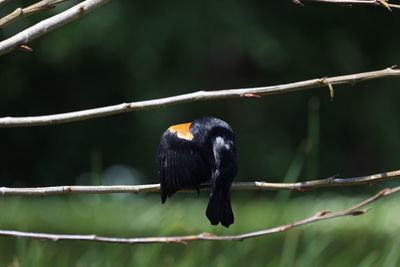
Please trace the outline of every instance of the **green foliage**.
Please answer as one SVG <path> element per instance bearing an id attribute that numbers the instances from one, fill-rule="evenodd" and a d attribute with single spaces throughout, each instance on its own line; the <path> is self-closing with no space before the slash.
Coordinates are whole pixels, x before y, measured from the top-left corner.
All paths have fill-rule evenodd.
<path id="1" fill-rule="evenodd" d="M 201 241 L 184 244 L 143 244 L 139 245 L 105 244 L 89 242 L 61 241 L 55 242 L 1 237 L 0 242 L 0 266 L 7 266 L 13 262 L 17 262 L 22 266 L 143 266 L 242 266 L 249 263 L 253 266 L 334 266 L 342 265 L 356 266 L 398 266 L 400 260 L 397 253 L 400 245 L 398 238 L 393 234 L 400 230 L 400 218 L 397 212 L 397 200 L 393 197 L 374 203 L 371 210 L 363 216 L 339 218 L 297 228 L 284 233 L 279 233 L 238 242 L 213 242 Z M 360 201 L 361 197 L 345 197 L 335 194 L 321 194 L 316 202 L 314 197 L 297 193 L 295 199 L 284 205 L 279 205 L 265 196 L 261 198 L 242 198 L 239 202 L 236 191 L 233 195 L 236 221 L 229 229 L 210 226 L 204 214 L 206 199 L 205 194 L 198 198 L 193 194 L 181 194 L 162 206 L 156 194 L 132 196 L 125 196 L 123 200 L 107 196 L 94 196 L 62 198 L 48 197 L 41 199 L 8 198 L 1 201 L 0 229 L 73 234 L 96 234 L 104 236 L 136 237 L 181 235 L 199 233 L 206 231 L 215 234 L 236 234 L 263 229 L 292 222 L 312 215 L 319 211 L 328 209 L 334 211 L 346 208 Z"/>

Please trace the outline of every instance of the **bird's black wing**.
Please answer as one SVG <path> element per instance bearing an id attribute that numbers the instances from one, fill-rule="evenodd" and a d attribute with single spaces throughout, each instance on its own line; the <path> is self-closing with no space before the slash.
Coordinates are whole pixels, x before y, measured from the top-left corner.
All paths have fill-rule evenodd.
<path id="1" fill-rule="evenodd" d="M 167 196 L 170 197 L 177 191 L 182 188 L 194 188 L 199 189 L 199 184 L 211 178 L 210 168 L 207 163 L 203 158 L 197 145 L 194 141 L 181 138 L 174 133 L 167 130 L 161 137 L 160 145 L 157 159 L 159 167 L 159 174 L 161 185 L 161 199 L 163 204 L 166 200 Z"/>

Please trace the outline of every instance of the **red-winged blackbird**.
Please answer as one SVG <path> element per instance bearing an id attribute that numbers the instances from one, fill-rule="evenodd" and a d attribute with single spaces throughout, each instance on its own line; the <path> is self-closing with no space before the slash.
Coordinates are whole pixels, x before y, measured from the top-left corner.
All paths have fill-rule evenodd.
<path id="1" fill-rule="evenodd" d="M 233 132 L 230 126 L 225 122 L 217 118 L 211 117 L 202 117 L 191 122 L 172 126 L 167 129 L 161 138 L 157 159 L 159 167 L 159 175 L 161 183 L 161 199 L 163 203 L 177 191 L 182 188 L 195 188 L 199 191 L 199 185 L 211 179 L 212 183 L 212 188 L 206 214 L 212 225 L 216 225 L 219 223 L 228 228 L 234 221 L 234 217 L 231 206 L 230 195 L 230 190 L 231 184 L 237 172 L 236 152 Z"/>

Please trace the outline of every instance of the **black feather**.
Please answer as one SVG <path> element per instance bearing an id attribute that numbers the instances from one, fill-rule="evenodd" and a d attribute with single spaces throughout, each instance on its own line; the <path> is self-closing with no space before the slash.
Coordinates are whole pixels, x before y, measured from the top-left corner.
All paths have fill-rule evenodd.
<path id="1" fill-rule="evenodd" d="M 225 122 L 219 119 L 211 117 L 203 117 L 192 122 L 189 129 L 192 139 L 180 136 L 175 132 L 168 129 L 161 137 L 157 160 L 159 167 L 159 173 L 161 185 L 161 199 L 163 203 L 177 191 L 182 188 L 188 187 L 199 189 L 199 185 L 211 179 L 212 181 L 212 188 L 206 214 L 212 225 L 216 225 L 220 223 L 225 227 L 229 227 L 234 221 L 230 198 L 230 186 L 237 172 L 236 152 L 233 132 L 230 126 Z"/>
<path id="2" fill-rule="evenodd" d="M 175 134 L 168 131 L 163 134 L 158 154 L 159 173 L 161 184 L 161 199 L 163 204 L 166 201 L 167 197 L 171 197 L 175 192 L 182 188 L 188 187 L 193 188 L 198 188 L 200 183 L 207 181 L 210 176 L 210 171 L 200 154 L 199 149 L 196 144 L 191 141 L 178 138 Z"/>
<path id="3" fill-rule="evenodd" d="M 230 190 L 228 189 L 215 190 L 213 189 L 210 197 L 206 212 L 206 214 L 212 225 L 216 225 L 221 222 L 222 226 L 229 227 L 234 221 L 234 217 L 231 205 L 230 196 Z"/>

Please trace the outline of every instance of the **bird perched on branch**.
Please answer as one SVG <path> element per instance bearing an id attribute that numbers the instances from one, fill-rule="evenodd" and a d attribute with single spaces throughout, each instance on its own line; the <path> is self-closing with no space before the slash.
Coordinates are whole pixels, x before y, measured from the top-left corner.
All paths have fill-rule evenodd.
<path id="1" fill-rule="evenodd" d="M 161 138 L 157 158 L 159 169 L 159 174 L 161 185 L 161 199 L 163 203 L 177 191 L 183 188 L 194 188 L 199 190 L 201 184 L 211 179 L 212 187 L 209 202 L 207 207 L 206 214 L 212 225 L 216 225 L 220 223 L 225 227 L 229 227 L 234 221 L 234 217 L 231 206 L 230 195 L 230 190 L 231 184 L 237 172 L 236 150 L 235 147 L 234 134 L 230 126 L 225 121 L 212 117 L 203 117 L 188 123 L 180 124 L 169 127 L 164 133 Z"/>

